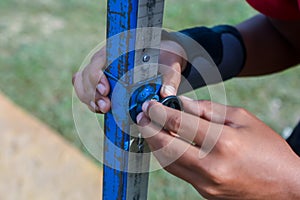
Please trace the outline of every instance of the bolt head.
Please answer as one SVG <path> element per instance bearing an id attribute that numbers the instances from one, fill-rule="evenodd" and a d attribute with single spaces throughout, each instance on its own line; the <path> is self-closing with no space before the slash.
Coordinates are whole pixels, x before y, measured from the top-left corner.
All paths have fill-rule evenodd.
<path id="1" fill-rule="evenodd" d="M 143 62 L 148 62 L 150 60 L 150 56 L 148 55 L 144 55 L 143 58 Z"/>

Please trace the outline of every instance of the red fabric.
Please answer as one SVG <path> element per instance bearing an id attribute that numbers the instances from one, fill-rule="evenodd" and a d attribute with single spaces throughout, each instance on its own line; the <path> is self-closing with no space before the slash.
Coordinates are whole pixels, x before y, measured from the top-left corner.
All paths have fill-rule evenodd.
<path id="1" fill-rule="evenodd" d="M 300 0 L 246 0 L 251 6 L 263 14 L 273 18 L 285 20 L 295 20 L 300 19 Z"/>

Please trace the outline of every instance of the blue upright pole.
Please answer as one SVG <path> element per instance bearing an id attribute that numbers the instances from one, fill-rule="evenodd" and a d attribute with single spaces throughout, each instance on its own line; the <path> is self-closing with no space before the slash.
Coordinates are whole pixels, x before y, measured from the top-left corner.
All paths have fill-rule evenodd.
<path id="1" fill-rule="evenodd" d="M 125 32 L 124 34 L 118 35 L 120 33 L 137 28 L 138 0 L 108 0 L 107 9 L 107 63 L 111 63 L 106 70 L 111 89 L 113 91 L 117 82 L 125 73 L 134 68 L 134 52 L 130 52 L 123 55 L 123 53 L 135 48 L 135 36 L 134 32 Z M 127 180 L 128 173 L 125 171 L 128 160 L 128 154 L 124 154 L 123 150 L 125 151 L 129 151 L 130 136 L 128 134 L 130 130 L 128 116 L 113 116 L 112 110 L 105 115 L 105 135 L 106 135 L 104 143 L 104 164 L 103 169 L 104 173 L 103 178 L 103 200 L 126 200 Z M 129 99 L 126 88 L 123 89 L 126 91 L 121 91 L 120 97 L 124 99 Z M 126 76 L 124 82 L 128 84 L 132 83 L 134 77 Z M 115 55 L 122 55 L 115 60 L 112 60 L 115 56 Z M 112 104 L 114 107 L 114 99 L 112 99 Z M 118 122 L 114 121 L 118 118 Z M 118 112 L 113 113 L 118 115 Z"/>
<path id="2" fill-rule="evenodd" d="M 150 159 L 150 155 L 147 145 L 141 136 L 134 125 L 135 117 L 141 110 L 142 103 L 147 100 L 154 99 L 159 100 L 160 77 L 157 74 L 161 29 L 163 13 L 164 0 L 108 0 L 107 11 L 107 62 L 108 66 L 105 72 L 108 78 L 111 89 L 109 96 L 111 98 L 112 108 L 105 116 L 104 164 L 103 169 L 104 173 L 103 178 L 103 200 L 147 200 L 148 176 L 148 171 Z"/>

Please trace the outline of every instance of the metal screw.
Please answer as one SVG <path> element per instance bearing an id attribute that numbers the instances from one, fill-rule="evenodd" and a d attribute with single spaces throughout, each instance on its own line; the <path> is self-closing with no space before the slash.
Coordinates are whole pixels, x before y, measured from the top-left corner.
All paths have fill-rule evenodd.
<path id="1" fill-rule="evenodd" d="M 148 62 L 150 60 L 150 56 L 149 55 L 145 55 L 143 58 L 143 62 Z"/>

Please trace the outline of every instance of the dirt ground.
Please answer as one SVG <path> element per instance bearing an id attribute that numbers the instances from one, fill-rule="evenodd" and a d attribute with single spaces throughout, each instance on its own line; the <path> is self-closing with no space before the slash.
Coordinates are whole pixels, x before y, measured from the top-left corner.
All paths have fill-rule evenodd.
<path id="1" fill-rule="evenodd" d="M 101 195 L 101 179 L 102 174 L 101 170 L 79 152 L 56 133 L 44 124 L 14 104 L 2 94 L 0 92 L 0 200 L 95 200 L 99 200 Z"/>

